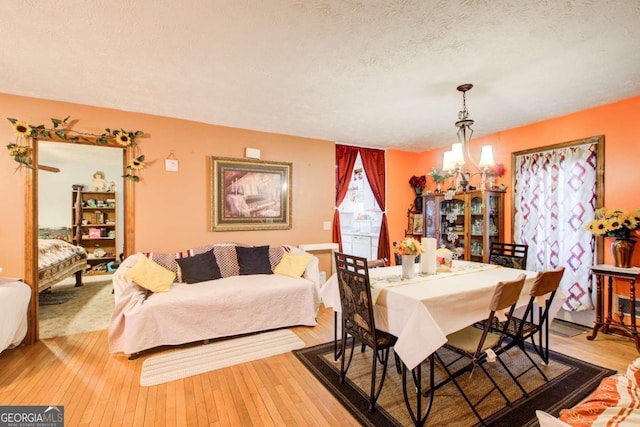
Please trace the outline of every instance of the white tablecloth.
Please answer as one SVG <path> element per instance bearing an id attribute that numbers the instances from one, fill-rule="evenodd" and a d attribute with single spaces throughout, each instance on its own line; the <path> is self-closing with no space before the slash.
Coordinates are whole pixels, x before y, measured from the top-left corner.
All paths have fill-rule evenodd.
<path id="1" fill-rule="evenodd" d="M 372 287 L 372 296 L 376 299 L 375 312 L 376 327 L 399 337 L 394 349 L 408 368 L 412 369 L 446 342 L 446 335 L 486 318 L 489 313 L 489 306 L 496 284 L 501 281 L 515 280 L 523 272 L 527 277 L 519 302 L 520 307 L 526 305 L 529 300 L 529 293 L 537 273 L 533 272 L 465 261 L 454 261 L 452 271 L 429 276 L 421 276 L 405 281 L 400 281 L 401 266 L 370 269 L 369 274 Z M 341 312 L 341 307 L 337 277 L 335 273 L 320 289 L 320 294 L 325 306 L 333 308 L 337 312 Z M 551 319 L 555 316 L 565 297 L 557 294 L 553 306 Z"/>

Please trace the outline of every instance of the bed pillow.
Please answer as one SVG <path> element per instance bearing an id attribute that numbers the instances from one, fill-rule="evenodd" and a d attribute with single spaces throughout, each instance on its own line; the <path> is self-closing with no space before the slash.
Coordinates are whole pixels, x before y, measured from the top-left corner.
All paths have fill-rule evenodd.
<path id="1" fill-rule="evenodd" d="M 274 273 L 291 277 L 298 278 L 302 276 L 307 266 L 314 256 L 310 254 L 300 255 L 295 255 L 288 253 L 284 253 L 280 262 L 273 271 Z"/>
<path id="2" fill-rule="evenodd" d="M 140 254 L 138 260 L 132 268 L 125 272 L 125 278 L 132 280 L 140 286 L 153 292 L 166 292 L 170 290 L 171 285 L 176 277 L 176 273 L 161 266 L 148 258 L 142 254 Z"/>
<path id="3" fill-rule="evenodd" d="M 191 284 L 211 280 L 219 279 L 222 277 L 212 248 L 207 252 L 183 258 L 177 259 L 176 260 L 180 267 L 180 270 L 184 279 L 187 284 Z"/>
<path id="4" fill-rule="evenodd" d="M 269 246 L 249 247 L 245 247 L 235 246 L 239 268 L 239 275 L 264 274 L 272 274 L 271 265 L 269 259 Z"/>
<path id="5" fill-rule="evenodd" d="M 536 415 L 540 424 L 540 427 L 571 427 L 571 425 L 564 422 L 541 410 L 536 410 Z"/>

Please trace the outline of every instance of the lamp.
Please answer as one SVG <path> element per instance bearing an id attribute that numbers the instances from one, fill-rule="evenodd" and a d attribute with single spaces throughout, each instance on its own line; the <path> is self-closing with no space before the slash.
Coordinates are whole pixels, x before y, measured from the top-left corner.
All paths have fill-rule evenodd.
<path id="1" fill-rule="evenodd" d="M 463 108 L 458 114 L 458 120 L 455 124 L 458 129 L 457 135 L 458 143 L 452 144 L 451 151 L 445 152 L 443 159 L 443 170 L 455 170 L 455 173 L 458 178 L 458 188 L 465 191 L 470 179 L 470 174 L 465 167 L 467 160 L 482 174 L 481 189 L 486 188 L 486 177 L 489 167 L 494 166 L 493 154 L 491 145 L 486 145 L 482 146 L 481 151 L 480 162 L 476 163 L 472 157 L 470 151 L 470 140 L 474 130 L 470 127 L 475 123 L 469 116 L 466 106 L 466 92 L 470 90 L 473 86 L 472 84 L 463 84 L 457 87 L 458 91 L 462 92 L 463 98 Z"/>

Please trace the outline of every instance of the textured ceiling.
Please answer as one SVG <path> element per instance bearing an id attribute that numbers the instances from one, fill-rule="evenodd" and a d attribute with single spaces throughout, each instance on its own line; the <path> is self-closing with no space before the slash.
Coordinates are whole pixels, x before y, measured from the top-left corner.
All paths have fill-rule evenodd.
<path id="1" fill-rule="evenodd" d="M 418 151 L 450 144 L 455 137 L 455 122 L 463 100 L 455 88 L 464 82 L 476 85 L 467 95 L 467 107 L 475 125 L 475 137 L 635 96 L 640 95 L 640 0 L 413 0 L 184 0 L 47 0 L 0 1 L 0 92 L 146 113 L 214 124 L 331 140 L 347 144 Z"/>

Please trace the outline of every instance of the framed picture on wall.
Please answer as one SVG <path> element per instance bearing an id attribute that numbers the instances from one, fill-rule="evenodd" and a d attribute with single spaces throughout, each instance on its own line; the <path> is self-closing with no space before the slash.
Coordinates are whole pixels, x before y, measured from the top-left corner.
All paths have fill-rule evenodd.
<path id="1" fill-rule="evenodd" d="M 415 235 L 422 235 L 424 230 L 424 225 L 423 214 L 413 214 L 413 222 L 412 233 Z"/>
<path id="2" fill-rule="evenodd" d="M 291 187 L 292 163 L 227 158 L 211 156 L 211 231 L 268 230 L 291 229 Z"/>

